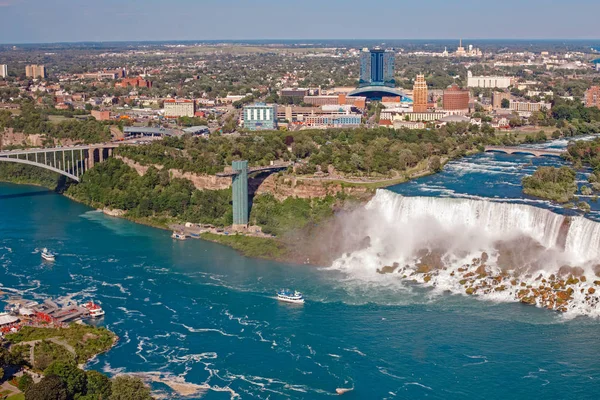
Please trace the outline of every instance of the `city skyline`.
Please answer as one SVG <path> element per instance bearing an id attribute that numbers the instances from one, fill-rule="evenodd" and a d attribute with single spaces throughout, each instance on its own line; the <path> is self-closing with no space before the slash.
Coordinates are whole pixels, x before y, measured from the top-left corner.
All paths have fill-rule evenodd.
<path id="1" fill-rule="evenodd" d="M 598 39 L 594 29 L 595 17 L 600 11 L 600 3 L 589 0 L 578 0 L 549 7 L 541 0 L 532 0 L 526 4 L 513 0 L 507 0 L 500 7 L 471 0 L 456 2 L 431 1 L 426 4 L 403 3 L 381 0 L 372 3 L 372 12 L 367 13 L 357 1 L 333 1 L 325 3 L 312 0 L 303 2 L 301 7 L 269 0 L 250 2 L 232 0 L 226 3 L 210 0 L 205 1 L 179 0 L 167 3 L 155 0 L 122 2 L 107 0 L 100 3 L 81 3 L 70 0 L 58 0 L 50 4 L 40 0 L 0 0 L 0 43 L 8 44 L 97 41 L 264 40 L 280 38 L 293 40 L 312 39 L 377 39 L 384 38 L 413 39 L 468 38 L 491 39 Z M 314 12 L 318 10 L 319 20 L 315 23 Z"/>

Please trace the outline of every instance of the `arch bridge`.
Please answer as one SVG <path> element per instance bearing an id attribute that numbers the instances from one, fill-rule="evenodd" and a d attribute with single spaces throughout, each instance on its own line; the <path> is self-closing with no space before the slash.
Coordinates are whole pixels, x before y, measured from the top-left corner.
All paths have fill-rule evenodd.
<path id="1" fill-rule="evenodd" d="M 519 154 L 532 155 L 536 157 L 545 156 L 552 156 L 561 157 L 565 152 L 560 150 L 546 149 L 529 149 L 521 147 L 503 146 L 485 146 L 484 151 L 487 152 L 496 152 L 508 154 Z"/>
<path id="2" fill-rule="evenodd" d="M 0 151 L 0 162 L 8 162 L 29 165 L 39 167 L 65 176 L 77 182 L 79 182 L 83 173 L 94 166 L 96 162 L 102 162 L 106 158 L 112 156 L 112 150 L 120 145 L 112 142 L 107 144 L 80 145 L 65 147 L 43 148 L 37 148 L 21 150 L 4 151 Z"/>

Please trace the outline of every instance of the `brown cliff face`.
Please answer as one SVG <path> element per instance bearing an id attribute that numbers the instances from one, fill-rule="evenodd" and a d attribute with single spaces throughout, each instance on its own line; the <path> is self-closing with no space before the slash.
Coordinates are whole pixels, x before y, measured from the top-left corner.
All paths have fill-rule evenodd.
<path id="1" fill-rule="evenodd" d="M 21 132 L 14 132 L 12 128 L 7 128 L 2 135 L 2 144 L 4 147 L 9 146 L 42 146 L 43 140 L 45 139 L 45 135 L 35 134 L 28 135 Z"/>
<path id="2" fill-rule="evenodd" d="M 339 183 L 304 179 L 291 176 L 286 176 L 260 174 L 258 176 L 249 178 L 249 193 L 254 194 L 271 194 L 281 201 L 288 197 L 309 198 L 318 198 L 336 194 L 343 191 L 347 194 L 361 196 L 370 193 L 370 188 L 356 186 L 350 187 L 344 187 Z M 169 169 L 171 177 L 189 179 L 197 190 L 220 190 L 229 188 L 231 185 L 231 178 L 185 172 L 175 169 Z M 139 175 L 143 176 L 150 167 L 138 163 L 130 159 L 120 156 L 115 156 L 136 171 Z M 154 165 L 159 170 L 165 168 L 161 165 Z"/>
<path id="3" fill-rule="evenodd" d="M 250 193 L 261 194 L 271 193 L 280 201 L 288 197 L 309 198 L 321 198 L 329 195 L 333 196 L 342 191 L 347 194 L 361 196 L 370 192 L 369 188 L 357 186 L 343 187 L 341 183 L 304 179 L 292 176 L 279 176 L 276 174 L 272 174 L 265 179 L 260 181 L 258 185 L 252 180 L 249 181 L 249 189 Z"/>
<path id="4" fill-rule="evenodd" d="M 209 175 L 196 174 L 175 169 L 169 169 L 169 174 L 175 178 L 181 178 L 190 180 L 196 189 L 201 190 L 217 190 L 226 189 L 231 186 L 231 178 L 225 178 Z M 118 155 L 114 157 L 119 159 L 132 168 L 141 176 L 145 175 L 150 166 L 142 165 L 130 159 Z M 153 165 L 156 169 L 161 170 L 165 167 L 161 165 Z"/>

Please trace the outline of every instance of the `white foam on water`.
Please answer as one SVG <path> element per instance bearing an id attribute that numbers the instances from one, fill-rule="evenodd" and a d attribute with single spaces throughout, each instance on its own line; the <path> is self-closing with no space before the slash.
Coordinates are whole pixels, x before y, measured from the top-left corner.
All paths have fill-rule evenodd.
<path id="1" fill-rule="evenodd" d="M 397 285 L 401 279 L 415 281 L 431 288 L 434 295 L 441 295 L 446 292 L 465 294 L 465 287 L 459 282 L 462 278 L 456 269 L 468 267 L 466 271 L 478 275 L 472 261 L 482 256 L 483 251 L 490 257 L 485 266 L 491 274 L 504 272 L 498 266 L 498 243 L 518 243 L 523 241 L 535 249 L 535 259 L 529 260 L 529 248 L 525 249 L 523 265 L 515 265 L 512 271 L 516 276 L 527 273 L 531 280 L 537 277 L 548 279 L 564 265 L 581 267 L 588 279 L 573 286 L 572 301 L 565 307 L 569 316 L 581 315 L 600 316 L 600 308 L 596 306 L 600 300 L 593 292 L 594 265 L 600 264 L 600 223 L 579 216 L 569 217 L 557 214 L 545 209 L 523 204 L 474 199 L 423 197 L 405 197 L 386 190 L 378 190 L 376 196 L 361 210 L 354 215 L 345 215 L 348 234 L 358 238 L 369 237 L 368 247 L 345 254 L 333 262 L 331 269 L 342 271 L 357 291 L 372 292 L 378 287 L 388 290 L 391 284 L 404 289 L 406 285 Z M 441 260 L 444 266 L 425 280 L 423 274 L 416 271 L 424 249 L 442 251 Z M 478 298 L 501 302 L 518 301 L 519 286 L 484 293 L 478 292 Z M 393 274 L 378 274 L 377 270 L 395 263 L 399 266 Z M 544 286 L 534 282 L 533 288 Z M 545 306 L 538 301 L 537 306 Z"/>

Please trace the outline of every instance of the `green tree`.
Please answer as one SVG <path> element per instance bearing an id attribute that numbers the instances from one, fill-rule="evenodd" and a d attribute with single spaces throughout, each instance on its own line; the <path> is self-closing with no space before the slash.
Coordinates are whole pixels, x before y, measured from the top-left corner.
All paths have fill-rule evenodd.
<path id="1" fill-rule="evenodd" d="M 505 98 L 501 100 L 501 108 L 508 109 L 510 106 L 510 100 Z"/>
<path id="2" fill-rule="evenodd" d="M 66 384 L 68 393 L 70 397 L 74 397 L 77 394 L 85 394 L 86 390 L 86 374 L 74 364 L 60 361 L 55 361 L 43 372 L 47 376 L 59 376 Z"/>
<path id="3" fill-rule="evenodd" d="M 23 392 L 25 392 L 34 384 L 33 379 L 28 373 L 24 373 L 18 382 L 18 388 Z"/>
<path id="4" fill-rule="evenodd" d="M 432 156 L 429 163 L 430 170 L 434 172 L 440 172 L 442 169 L 441 161 L 439 157 L 440 156 Z"/>
<path id="5" fill-rule="evenodd" d="M 87 381 L 87 395 L 94 395 L 98 398 L 103 399 L 108 399 L 111 394 L 111 388 L 112 384 L 109 378 L 105 375 L 97 371 L 86 371 Z"/>
<path id="6" fill-rule="evenodd" d="M 109 398 L 109 400 L 151 400 L 152 398 L 150 393 L 150 389 L 146 386 L 140 378 L 129 376 L 118 376 L 113 380 L 112 387 L 112 393 Z"/>
<path id="7" fill-rule="evenodd" d="M 33 384 L 25 393 L 25 400 L 67 400 L 68 397 L 66 385 L 60 377 L 56 376 L 46 376 L 41 381 L 36 384 Z"/>

